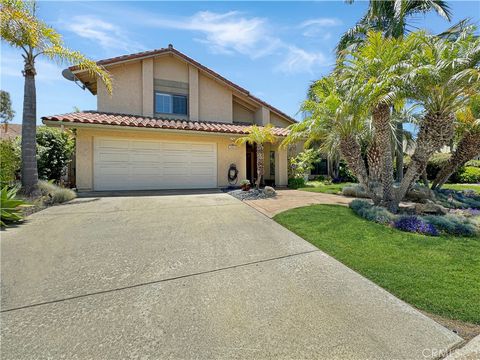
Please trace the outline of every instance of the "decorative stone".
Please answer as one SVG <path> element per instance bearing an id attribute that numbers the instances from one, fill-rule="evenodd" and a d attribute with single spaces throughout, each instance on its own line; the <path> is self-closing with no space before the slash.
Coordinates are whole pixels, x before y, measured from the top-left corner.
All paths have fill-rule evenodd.
<path id="1" fill-rule="evenodd" d="M 446 215 L 449 211 L 444 207 L 440 205 L 433 202 L 433 201 L 426 199 L 424 204 L 416 204 L 415 207 L 415 212 L 418 214 L 429 214 L 442 215 Z"/>
<path id="2" fill-rule="evenodd" d="M 269 186 L 265 186 L 264 191 L 265 195 L 268 196 L 273 196 L 277 193 L 276 192 L 274 188 Z"/>

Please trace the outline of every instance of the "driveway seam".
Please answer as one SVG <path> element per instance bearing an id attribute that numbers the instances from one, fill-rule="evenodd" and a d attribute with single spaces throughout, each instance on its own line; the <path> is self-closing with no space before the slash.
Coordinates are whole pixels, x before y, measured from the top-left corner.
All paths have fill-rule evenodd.
<path id="1" fill-rule="evenodd" d="M 47 305 L 83 298 L 98 295 L 136 288 L 155 284 L 177 280 L 185 278 L 193 277 L 222 271 L 247 266 L 274 261 L 312 253 L 321 251 L 318 248 L 313 250 L 305 251 L 293 254 L 284 255 L 276 257 L 240 264 L 233 265 L 225 267 L 189 274 L 168 278 L 159 280 L 155 280 L 127 286 L 93 292 L 69 297 L 22 306 L 8 309 L 0 311 L 0 313 L 5 313 Z"/>

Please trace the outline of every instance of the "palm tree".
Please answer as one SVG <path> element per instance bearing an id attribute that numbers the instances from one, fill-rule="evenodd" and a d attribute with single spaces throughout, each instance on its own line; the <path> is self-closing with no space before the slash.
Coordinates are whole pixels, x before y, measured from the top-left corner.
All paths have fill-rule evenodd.
<path id="1" fill-rule="evenodd" d="M 337 52 L 340 56 L 348 47 L 354 47 L 358 46 L 364 42 L 367 36 L 368 31 L 381 31 L 385 37 L 401 38 L 410 32 L 410 27 L 408 24 L 408 19 L 417 14 L 423 14 L 433 11 L 446 20 L 450 22 L 451 18 L 450 9 L 446 1 L 440 0 L 370 0 L 367 12 L 356 25 L 347 31 L 341 38 L 337 46 Z M 395 151 L 396 175 L 396 180 L 401 181 L 403 177 L 403 123 L 400 121 L 396 123 L 396 137 L 397 139 Z M 378 150 L 373 145 L 372 152 Z M 397 111 L 394 106 L 393 113 Z"/>
<path id="2" fill-rule="evenodd" d="M 36 17 L 37 7 L 35 1 L 10 0 L 2 0 L 0 5 L 1 23 L 0 28 L 2 40 L 11 46 L 21 50 L 24 61 L 23 75 L 25 79 L 22 127 L 22 167 L 21 171 L 23 192 L 28 195 L 36 195 L 38 191 L 37 187 L 38 177 L 36 158 L 36 91 L 35 78 L 36 74 L 35 61 L 40 55 L 61 63 L 75 64 L 81 69 L 88 70 L 91 74 L 97 76 L 106 86 L 111 93 L 111 80 L 107 71 L 78 52 L 70 50 L 64 46 L 61 35 L 45 23 Z"/>
<path id="3" fill-rule="evenodd" d="M 258 190 L 260 186 L 264 175 L 264 143 L 275 143 L 276 139 L 272 131 L 273 125 L 269 124 L 263 127 L 260 127 L 256 125 L 251 126 L 248 130 L 248 135 L 238 138 L 236 141 L 237 144 L 243 144 L 247 143 L 256 146 L 257 162 L 257 177 L 256 186 Z"/>
<path id="4" fill-rule="evenodd" d="M 456 116 L 458 125 L 456 130 L 458 142 L 456 148 L 448 162 L 440 171 L 432 184 L 432 189 L 440 188 L 457 169 L 462 166 L 468 161 L 480 155 L 480 96 L 477 95 L 471 98 L 469 104 L 463 109 L 457 112 Z"/>
<path id="5" fill-rule="evenodd" d="M 380 177 L 382 188 L 381 205 L 392 211 L 396 211 L 394 199 L 393 174 L 393 160 L 391 146 L 392 132 L 391 107 L 396 104 L 403 103 L 404 95 L 400 86 L 401 75 L 408 70 L 406 63 L 411 53 L 417 45 L 412 36 L 402 39 L 384 37 L 382 33 L 370 31 L 362 44 L 355 48 L 345 51 L 344 56 L 339 59 L 336 72 L 349 90 L 351 99 L 357 99 L 356 103 L 365 108 L 365 112 L 369 113 L 372 119 L 373 135 L 371 143 L 375 148 L 375 152 L 382 155 L 374 157 L 379 161 Z M 370 164 L 372 169 L 377 167 Z"/>
<path id="6" fill-rule="evenodd" d="M 480 39 L 474 35 L 475 28 L 471 26 L 464 29 L 460 35 L 454 39 L 433 36 L 420 32 L 414 35 L 421 45 L 412 54 L 411 69 L 403 75 L 402 82 L 406 92 L 423 107 L 424 113 L 417 138 L 415 150 L 411 158 L 411 162 L 396 194 L 396 202 L 400 202 L 413 184 L 425 170 L 429 158 L 443 146 L 448 144 L 454 135 L 454 127 L 455 113 L 467 104 L 472 94 L 477 94 L 480 89 Z"/>
<path id="7" fill-rule="evenodd" d="M 374 201 L 379 202 L 380 198 L 375 192 L 370 180 L 362 155 L 362 144 L 368 136 L 368 127 L 365 117 L 355 99 L 347 99 L 347 91 L 337 77 L 331 75 L 318 80 L 311 85 L 307 99 L 302 103 L 301 111 L 309 115 L 303 121 L 289 126 L 290 132 L 282 143 L 282 147 L 300 141 L 305 141 L 305 146 L 309 147 L 312 143 L 319 143 L 321 152 L 337 158 L 339 153 L 345 160 L 350 168 L 355 174 L 360 183 L 366 190 Z"/>

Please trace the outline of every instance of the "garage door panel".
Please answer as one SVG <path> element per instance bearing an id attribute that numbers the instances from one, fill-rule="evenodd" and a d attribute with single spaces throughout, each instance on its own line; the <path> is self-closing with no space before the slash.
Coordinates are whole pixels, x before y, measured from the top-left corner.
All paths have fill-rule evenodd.
<path id="1" fill-rule="evenodd" d="M 98 139 L 98 146 L 103 149 L 113 148 L 114 149 L 128 149 L 129 147 L 129 142 L 124 140 L 112 139 Z"/>
<path id="2" fill-rule="evenodd" d="M 201 143 L 158 141 L 148 141 L 129 139 L 113 139 L 95 138 L 94 165 L 94 189 L 99 190 L 174 189 L 191 188 L 211 188 L 217 186 L 216 172 L 217 167 L 216 148 L 216 143 Z"/>

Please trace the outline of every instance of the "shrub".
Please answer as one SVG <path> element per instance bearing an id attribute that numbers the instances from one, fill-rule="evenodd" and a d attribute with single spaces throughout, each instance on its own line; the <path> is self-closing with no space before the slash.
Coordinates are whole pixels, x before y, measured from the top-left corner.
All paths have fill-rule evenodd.
<path id="1" fill-rule="evenodd" d="M 472 160 L 468 161 L 465 165 L 467 167 L 473 167 L 480 168 L 480 160 Z"/>
<path id="2" fill-rule="evenodd" d="M 352 186 L 347 186 L 342 189 L 342 195 L 351 197 L 364 198 L 369 198 L 369 197 L 364 188 L 360 185 L 350 185 Z"/>
<path id="3" fill-rule="evenodd" d="M 382 224 L 388 224 L 395 220 L 395 215 L 391 213 L 386 209 L 381 207 L 375 206 L 364 200 L 353 200 L 349 205 L 352 210 L 358 215 L 363 218 L 367 219 L 367 220 Z"/>
<path id="4" fill-rule="evenodd" d="M 441 189 L 435 191 L 436 201 L 445 207 L 455 209 L 465 209 L 469 208 L 476 209 L 480 209 L 480 196 L 470 192 L 450 190 L 448 189 Z"/>
<path id="5" fill-rule="evenodd" d="M 462 172 L 459 172 L 458 177 L 459 182 L 464 183 L 476 183 L 480 182 L 480 167 L 467 166 L 465 167 L 464 167 Z"/>
<path id="6" fill-rule="evenodd" d="M 444 167 L 448 161 L 450 159 L 451 155 L 450 153 L 436 153 L 428 160 L 427 167 L 426 172 L 427 170 L 427 175 L 428 179 L 432 180 L 435 179 L 440 169 Z"/>
<path id="7" fill-rule="evenodd" d="M 304 178 L 290 178 L 288 181 L 288 187 L 293 189 L 297 189 L 305 186 L 305 182 Z"/>
<path id="8" fill-rule="evenodd" d="M 74 139 L 72 133 L 66 130 L 62 132 L 60 129 L 45 127 L 39 127 L 37 130 L 36 142 L 37 140 L 37 161 L 39 178 L 44 179 L 51 179 L 59 181 L 63 175 L 68 164 L 71 161 L 74 148 Z"/>
<path id="9" fill-rule="evenodd" d="M 443 216 L 439 216 L 431 215 L 422 217 L 426 222 L 434 226 L 438 229 L 448 234 L 459 236 L 475 236 L 478 231 L 475 224 L 471 223 L 467 218 L 461 216 L 457 216 L 450 214 Z"/>
<path id="10" fill-rule="evenodd" d="M 1 204 L 0 213 L 0 226 L 3 227 L 7 226 L 7 224 L 21 221 L 23 220 L 22 207 L 28 206 L 27 205 L 24 200 L 18 199 L 16 197 L 19 188 L 11 188 L 10 191 L 6 185 L 0 191 L 0 200 Z"/>
<path id="11" fill-rule="evenodd" d="M 21 153 L 19 144 L 17 139 L 5 139 L 0 141 L 0 182 L 2 186 L 5 185 L 12 184 L 16 180 L 18 172 L 19 172 L 21 163 Z"/>
<path id="12" fill-rule="evenodd" d="M 358 182 L 358 180 L 353 173 L 348 167 L 348 166 L 345 161 L 341 160 L 339 164 L 339 173 L 338 171 L 339 177 L 339 182 Z"/>
<path id="13" fill-rule="evenodd" d="M 318 150 L 310 148 L 312 149 L 307 149 L 301 152 L 295 157 L 290 160 L 290 166 L 293 178 L 298 178 L 306 176 L 314 167 L 314 164 L 320 160 L 320 154 Z"/>
<path id="14" fill-rule="evenodd" d="M 400 230 L 408 232 L 415 232 L 427 235 L 437 236 L 439 235 L 438 231 L 435 226 L 431 224 L 426 222 L 421 218 L 417 216 L 413 215 L 409 215 L 407 216 L 403 216 L 398 219 L 394 223 L 394 227 Z"/>
<path id="15" fill-rule="evenodd" d="M 49 205 L 60 204 L 72 200 L 76 197 L 76 193 L 73 190 L 61 187 L 56 185 L 51 182 L 43 181 L 39 181 L 38 186 L 44 198 L 44 202 Z"/>

